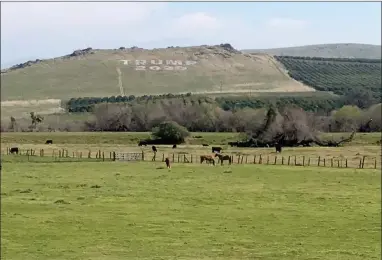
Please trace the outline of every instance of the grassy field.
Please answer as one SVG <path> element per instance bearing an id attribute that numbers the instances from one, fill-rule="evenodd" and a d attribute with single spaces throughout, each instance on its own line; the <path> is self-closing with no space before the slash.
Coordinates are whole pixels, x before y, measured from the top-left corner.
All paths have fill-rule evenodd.
<path id="1" fill-rule="evenodd" d="M 381 149 L 380 145 L 381 133 L 361 134 L 357 134 L 352 142 L 342 147 L 333 148 L 329 147 L 302 147 L 284 148 L 281 156 L 276 154 L 274 148 L 244 148 L 230 147 L 227 143 L 231 141 L 235 141 L 239 139 L 241 135 L 234 133 L 192 133 L 190 138 L 186 139 L 186 144 L 179 145 L 177 149 L 172 149 L 172 145 L 158 145 L 158 153 L 157 160 L 161 160 L 163 156 L 174 156 L 177 160 L 177 154 L 187 154 L 194 157 L 205 154 L 211 154 L 211 146 L 215 145 L 223 147 L 223 153 L 235 155 L 235 163 L 238 155 L 248 156 L 250 162 L 254 160 L 254 156 L 258 156 L 262 155 L 265 161 L 267 156 L 272 163 L 275 156 L 278 156 L 278 164 L 281 164 L 282 157 L 297 157 L 298 163 L 308 158 L 312 158 L 312 164 L 316 162 L 319 158 L 329 160 L 349 160 L 349 167 L 357 167 L 359 161 L 363 156 L 367 156 L 365 164 L 367 168 L 373 168 L 375 164 L 374 160 L 377 159 L 377 168 L 381 168 Z M 89 132 L 76 133 L 66 132 L 54 132 L 50 133 L 2 133 L 1 140 L 1 150 L 2 154 L 6 154 L 6 149 L 12 147 L 19 147 L 24 153 L 29 149 L 34 149 L 38 155 L 40 149 L 44 149 L 44 156 L 58 155 L 59 150 L 66 149 L 71 157 L 73 153 L 81 153 L 85 156 L 90 152 L 93 159 L 99 150 L 105 153 L 106 158 L 110 156 L 110 152 L 145 152 L 147 160 L 151 160 L 153 154 L 150 146 L 139 147 L 137 144 L 139 140 L 150 137 L 150 133 L 138 133 L 130 132 L 122 133 L 100 132 L 89 133 Z M 335 138 L 337 139 L 346 134 L 337 133 L 335 134 L 323 134 L 323 138 Z M 52 139 L 54 143 L 51 145 L 44 144 L 47 139 Z M 211 145 L 208 147 L 202 147 L 203 142 Z"/>
<path id="2" fill-rule="evenodd" d="M 11 70 L 2 74 L 2 100 L 14 100 L 47 99 L 51 98 L 64 99 L 88 96 L 100 97 L 123 95 L 120 90 L 128 95 L 193 92 L 199 93 L 210 92 L 266 92 L 289 92 L 312 91 L 314 90 L 290 78 L 284 71 L 280 70 L 278 63 L 274 58 L 266 54 L 252 55 L 228 51 L 220 47 L 206 46 L 199 47 L 171 48 L 150 50 L 138 49 L 110 50 L 95 50 L 88 54 L 76 57 L 64 57 L 42 61 L 20 69 Z M 119 60 L 153 60 L 151 59 L 172 60 L 196 60 L 196 64 L 188 66 L 187 70 L 179 71 L 153 70 L 135 71 L 135 65 L 125 65 Z"/>
<path id="3" fill-rule="evenodd" d="M 327 169 L 240 165 L 211 167 L 207 166 L 174 164 L 170 171 L 162 168 L 162 163 L 106 163 L 4 163 L 2 176 L 1 237 L 2 246 L 1 257 L 5 259 L 176 259 L 341 259 L 379 259 L 381 247 L 381 214 L 380 172 L 376 170 Z"/>

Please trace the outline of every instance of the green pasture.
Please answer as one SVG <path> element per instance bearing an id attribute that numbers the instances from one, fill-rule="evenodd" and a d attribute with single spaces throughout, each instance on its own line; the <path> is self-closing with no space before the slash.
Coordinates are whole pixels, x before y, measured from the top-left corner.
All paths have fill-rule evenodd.
<path id="1" fill-rule="evenodd" d="M 37 132 L 33 133 L 27 132 L 7 132 L 1 134 L 1 144 L 44 144 L 47 139 L 53 139 L 55 144 L 73 144 L 104 145 L 137 145 L 138 141 L 150 137 L 151 133 L 147 132 Z M 236 133 L 209 133 L 193 132 L 186 141 L 186 145 L 200 145 L 204 143 L 207 143 L 211 145 L 224 145 L 231 141 L 237 141 L 242 138 L 242 134 Z M 360 145 L 380 145 L 381 137 L 381 133 L 357 133 L 352 142 L 347 146 Z M 350 136 L 350 133 L 323 133 L 322 138 L 338 138 Z"/>
<path id="2" fill-rule="evenodd" d="M 340 260 L 359 259 L 380 259 L 381 243 L 381 195 L 380 188 L 381 176 L 379 170 L 368 170 L 251 165 L 213 166 L 190 164 L 174 164 L 171 170 L 165 169 L 163 163 L 77 162 L 55 163 L 6 163 L 2 167 L 1 213 L 2 221 L 1 229 L 2 259 L 22 260 L 27 259 L 189 259 L 314 259 Z"/>

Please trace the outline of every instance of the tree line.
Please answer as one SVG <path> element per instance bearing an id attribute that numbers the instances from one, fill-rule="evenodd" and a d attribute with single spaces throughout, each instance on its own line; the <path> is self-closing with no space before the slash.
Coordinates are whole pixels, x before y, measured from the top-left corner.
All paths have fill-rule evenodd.
<path id="1" fill-rule="evenodd" d="M 253 97 L 249 96 L 236 96 L 218 97 L 214 99 L 207 96 L 193 95 L 190 93 L 185 95 L 182 94 L 178 95 L 169 94 L 156 96 L 152 95 L 141 96 L 137 97 L 133 96 L 117 96 L 100 98 L 98 97 L 72 98 L 65 105 L 67 112 L 74 113 L 93 112 L 97 104 L 112 103 L 128 103 L 133 105 L 142 104 L 149 102 L 158 102 L 161 100 L 169 100 L 177 98 L 182 99 L 184 103 L 198 104 L 207 103 L 215 103 L 221 108 L 226 111 L 232 111 L 245 108 L 254 108 L 254 109 L 266 107 L 272 104 L 278 108 L 282 108 L 289 105 L 295 105 L 307 111 L 314 112 L 322 112 L 326 113 L 339 108 L 346 104 L 354 104 L 348 96 L 340 97 L 333 95 L 314 95 L 309 96 L 301 95 L 292 95 L 278 96 L 274 95 Z M 353 95 L 355 99 L 358 95 Z"/>
<path id="2" fill-rule="evenodd" d="M 253 131 L 265 120 L 266 114 L 271 104 L 261 108 L 251 108 L 247 107 L 230 110 L 225 110 L 212 100 L 207 100 L 198 103 L 199 99 L 193 100 L 189 98 L 177 98 L 154 100 L 141 103 L 106 103 L 96 104 L 92 112 L 82 114 L 81 117 L 72 115 L 46 115 L 43 120 L 37 124 L 32 119 L 14 119 L 10 122 L 2 119 L 1 131 L 109 131 L 150 131 L 164 121 L 173 121 L 193 132 L 244 132 Z M 347 105 L 327 113 L 322 113 L 307 111 L 291 104 L 282 108 L 275 108 L 281 111 L 292 108 L 302 114 L 312 122 L 314 128 L 324 132 L 348 132 L 354 129 L 359 129 L 368 122 L 371 117 L 372 120 L 369 125 L 370 129 L 365 131 L 381 131 L 381 104 L 374 105 L 366 109 L 361 109 L 356 106 Z"/>

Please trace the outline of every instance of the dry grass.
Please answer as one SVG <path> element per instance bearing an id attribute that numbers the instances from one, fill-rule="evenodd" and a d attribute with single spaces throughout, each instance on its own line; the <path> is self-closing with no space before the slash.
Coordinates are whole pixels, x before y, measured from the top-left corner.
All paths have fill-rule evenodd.
<path id="1" fill-rule="evenodd" d="M 175 48 L 147 50 L 100 50 L 86 56 L 67 59 L 59 58 L 45 61 L 25 68 L 12 71 L 2 74 L 2 100 L 20 100 L 50 98 L 58 98 L 62 99 L 80 96 L 108 96 L 120 94 L 120 78 L 125 93 L 137 95 L 144 94 L 176 93 L 183 92 L 212 92 L 221 90 L 225 92 L 240 91 L 255 92 L 294 91 L 301 92 L 314 90 L 295 81 L 289 77 L 279 68 L 279 64 L 271 56 L 264 54 L 253 55 L 245 54 L 230 54 L 220 48 L 192 47 L 188 48 Z M 195 65 L 189 66 L 187 70 L 178 72 L 149 71 L 143 72 L 135 71 L 134 67 L 125 66 L 118 60 L 127 59 L 133 60 L 140 59 L 148 60 L 152 59 L 195 60 L 199 62 Z M 121 77 L 115 68 L 120 67 Z"/>

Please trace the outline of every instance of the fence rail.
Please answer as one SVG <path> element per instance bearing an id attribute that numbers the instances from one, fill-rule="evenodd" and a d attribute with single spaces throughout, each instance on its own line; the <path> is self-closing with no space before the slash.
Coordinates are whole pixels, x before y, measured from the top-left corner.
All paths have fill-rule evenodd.
<path id="1" fill-rule="evenodd" d="M 200 155 L 185 153 L 164 153 L 160 154 L 156 153 L 134 152 L 105 152 L 100 150 L 94 151 L 89 150 L 86 152 L 71 151 L 70 153 L 67 149 L 57 149 L 48 154 L 44 149 L 19 149 L 18 153 L 13 153 L 13 161 L 22 160 L 41 162 L 56 161 L 60 162 L 65 161 L 155 161 L 164 161 L 167 156 L 171 163 L 200 163 Z M 381 158 L 370 156 L 338 157 L 307 156 L 305 155 L 292 155 L 284 156 L 280 154 L 267 155 L 259 154 L 246 155 L 240 154 L 230 154 L 232 164 L 251 164 L 274 165 L 305 166 L 327 167 L 344 168 L 377 169 L 381 168 Z M 11 155 L 10 149 L 7 147 L 7 155 Z M 229 164 L 225 160 L 223 164 Z"/>

